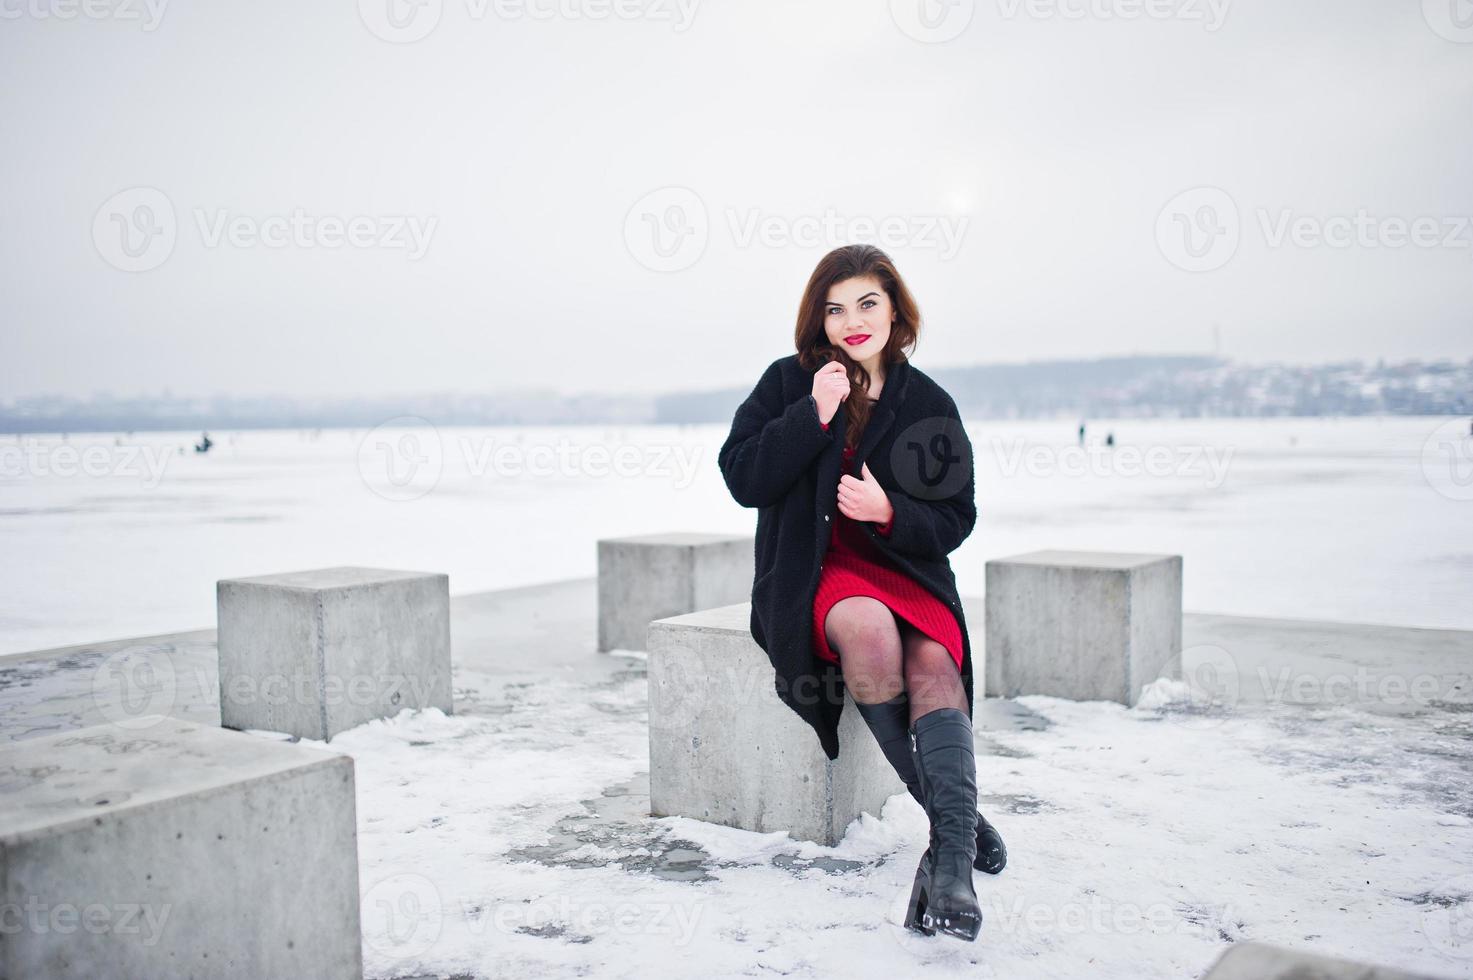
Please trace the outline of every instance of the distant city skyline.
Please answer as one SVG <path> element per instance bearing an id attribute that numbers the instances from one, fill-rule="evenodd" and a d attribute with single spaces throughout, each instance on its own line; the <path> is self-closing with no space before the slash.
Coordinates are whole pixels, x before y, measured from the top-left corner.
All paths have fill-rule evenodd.
<path id="1" fill-rule="evenodd" d="M 1350 415 L 1453 415 L 1473 412 L 1473 361 L 1344 362 L 1312 366 L 1282 364 L 1248 365 L 1206 356 L 1147 356 L 944 368 L 931 372 L 968 418 L 1207 417 Z M 383 425 L 725 424 L 750 388 L 742 386 L 645 394 L 591 392 L 562 396 L 543 391 L 422 392 L 414 394 L 316 398 L 148 396 L 81 399 L 69 396 L 32 396 L 0 401 L 0 433 L 273 428 L 373 428 Z"/>

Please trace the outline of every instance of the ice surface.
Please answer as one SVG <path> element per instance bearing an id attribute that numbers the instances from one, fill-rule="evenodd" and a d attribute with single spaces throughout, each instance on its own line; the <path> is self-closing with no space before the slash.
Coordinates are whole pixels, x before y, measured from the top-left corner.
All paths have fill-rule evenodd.
<path id="1" fill-rule="evenodd" d="M 342 565 L 448 572 L 453 595 L 596 574 L 597 538 L 679 530 L 750 534 L 756 513 L 732 502 L 716 463 L 727 426 L 566 427 L 213 432 L 217 445 L 205 456 L 187 450 L 199 433 L 78 434 L 43 436 L 0 436 L 0 654 L 213 626 L 218 579 Z M 1191 611 L 1473 629 L 1473 502 L 1473 477 L 1440 475 L 1437 434 L 1456 418 L 1089 420 L 1089 447 L 1076 446 L 1076 422 L 967 422 L 977 461 L 979 524 L 951 559 L 963 594 L 982 595 L 986 559 L 1040 549 L 1164 552 L 1184 555 L 1184 606 Z M 1111 452 L 1098 445 L 1108 430 L 1117 438 Z"/>

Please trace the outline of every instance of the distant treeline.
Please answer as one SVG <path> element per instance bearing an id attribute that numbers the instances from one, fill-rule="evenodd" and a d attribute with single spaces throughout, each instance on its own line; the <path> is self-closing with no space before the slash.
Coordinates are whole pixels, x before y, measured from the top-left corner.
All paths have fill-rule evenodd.
<path id="1" fill-rule="evenodd" d="M 1122 356 L 1118 357 L 925 369 L 952 395 L 964 417 L 1004 419 L 1041 418 L 1280 416 L 1391 414 L 1473 414 L 1473 362 L 1349 363 L 1302 366 L 1236 364 L 1213 356 Z M 541 391 L 478 395 L 445 394 L 353 399 L 182 398 L 76 399 L 52 396 L 13 400 L 0 406 L 0 433 L 285 428 L 370 428 L 404 417 L 419 417 L 438 425 L 726 424 L 752 386 L 654 396 L 584 395 L 569 397 Z"/>

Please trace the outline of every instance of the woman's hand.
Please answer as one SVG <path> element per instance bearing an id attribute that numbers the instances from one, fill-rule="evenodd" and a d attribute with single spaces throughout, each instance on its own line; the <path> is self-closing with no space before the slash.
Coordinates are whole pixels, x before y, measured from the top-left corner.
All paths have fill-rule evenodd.
<path id="1" fill-rule="evenodd" d="M 842 476 L 838 488 L 838 507 L 841 513 L 852 520 L 871 521 L 881 524 L 889 523 L 893 518 L 894 510 L 886 493 L 864 463 L 861 468 L 861 478 L 846 474 Z"/>
<path id="2" fill-rule="evenodd" d="M 838 360 L 832 360 L 817 371 L 813 378 L 812 394 L 817 404 L 819 418 L 822 423 L 828 424 L 836 413 L 841 402 L 849 396 L 852 387 L 843 366 Z"/>

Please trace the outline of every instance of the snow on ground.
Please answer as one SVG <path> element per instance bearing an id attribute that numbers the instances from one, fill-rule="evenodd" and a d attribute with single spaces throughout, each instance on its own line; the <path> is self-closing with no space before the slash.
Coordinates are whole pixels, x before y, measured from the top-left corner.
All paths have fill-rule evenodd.
<path id="1" fill-rule="evenodd" d="M 1166 680 L 1140 708 L 1033 696 L 979 705 L 979 779 L 983 807 L 1006 838 L 1011 863 L 999 877 L 975 876 L 986 919 L 976 944 L 910 934 L 898 924 L 927 831 L 922 811 L 906 795 L 891 798 L 881 819 L 863 816 L 833 848 L 678 818 L 648 818 L 646 683 L 640 659 L 612 657 L 600 673 L 511 680 L 456 670 L 457 697 L 470 701 L 457 715 L 412 710 L 337 735 L 329 747 L 355 758 L 365 965 L 368 978 L 472 976 L 912 976 L 923 966 L 933 975 L 1012 978 L 1199 977 L 1231 941 L 1255 939 L 1450 976 L 1473 976 L 1473 866 L 1473 714 L 1446 712 L 1384 718 L 1350 709 L 1273 708 L 1217 714 L 1194 707 Z"/>

